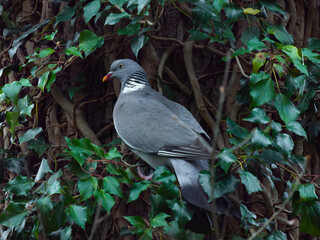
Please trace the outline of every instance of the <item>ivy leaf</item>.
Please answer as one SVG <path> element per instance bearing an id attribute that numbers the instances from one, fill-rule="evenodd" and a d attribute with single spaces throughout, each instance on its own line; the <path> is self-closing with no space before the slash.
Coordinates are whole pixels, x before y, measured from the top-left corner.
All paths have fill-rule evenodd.
<path id="1" fill-rule="evenodd" d="M 12 228 L 16 226 L 19 227 L 25 219 L 25 218 L 29 212 L 25 210 L 24 206 L 23 206 L 20 204 L 10 202 L 6 209 L 0 214 L 0 224 L 10 228 Z"/>
<path id="2" fill-rule="evenodd" d="M 316 194 L 314 185 L 310 183 L 306 183 L 308 184 L 299 185 L 298 189 L 297 190 L 299 193 L 300 197 L 299 202 L 310 202 L 315 200 L 319 198 L 317 196 Z"/>
<path id="3" fill-rule="evenodd" d="M 289 130 L 300 136 L 302 136 L 306 138 L 307 140 L 307 135 L 305 131 L 299 122 L 292 122 L 288 124 L 287 123 L 286 128 Z"/>
<path id="4" fill-rule="evenodd" d="M 55 36 L 58 31 L 59 30 L 56 30 L 54 31 L 50 34 L 48 34 L 43 38 L 48 40 L 50 41 L 53 40 Z"/>
<path id="5" fill-rule="evenodd" d="M 320 48 L 320 39 L 314 38 L 309 38 L 308 41 L 308 49 L 311 50 L 319 50 Z"/>
<path id="6" fill-rule="evenodd" d="M 162 212 L 160 213 L 151 219 L 150 223 L 153 228 L 165 226 L 168 226 L 168 224 L 166 220 L 165 219 L 171 216 L 167 214 Z"/>
<path id="7" fill-rule="evenodd" d="M 126 18 L 130 18 L 130 16 L 127 12 L 123 12 L 121 13 L 110 13 L 110 15 L 106 18 L 104 26 L 105 25 L 113 25 L 119 22 L 121 19 Z"/>
<path id="8" fill-rule="evenodd" d="M 2 90 L 5 95 L 16 105 L 19 98 L 19 93 L 22 87 L 21 83 L 17 81 L 14 81 L 14 82 L 6 84 L 2 87 Z"/>
<path id="9" fill-rule="evenodd" d="M 92 196 L 95 190 L 97 190 L 98 182 L 98 180 L 94 177 L 90 177 L 85 179 L 80 179 L 78 182 L 78 189 L 80 193 L 81 199 L 82 201 L 86 200 Z"/>
<path id="10" fill-rule="evenodd" d="M 267 47 L 264 43 L 256 38 L 254 38 L 250 40 L 249 41 L 247 45 L 249 51 L 253 51 L 255 50 L 260 51 L 266 49 Z M 258 52 L 261 54 L 265 54 L 267 53 L 262 52 Z"/>
<path id="11" fill-rule="evenodd" d="M 124 197 L 121 191 L 120 184 L 118 180 L 115 177 L 111 176 L 107 176 L 103 178 L 103 190 L 110 193 L 111 194 L 113 194 L 122 198 Z"/>
<path id="12" fill-rule="evenodd" d="M 20 137 L 19 138 L 19 143 L 21 144 L 30 140 L 34 138 L 35 138 L 35 136 L 43 131 L 44 130 L 40 127 L 36 128 L 30 129 L 26 132 Z"/>
<path id="13" fill-rule="evenodd" d="M 255 15 L 261 12 L 260 10 L 251 8 L 244 8 L 243 11 L 244 15 L 245 14 Z"/>
<path id="14" fill-rule="evenodd" d="M 241 41 L 242 41 L 244 45 L 248 45 L 249 41 L 255 38 L 258 39 L 259 39 L 260 35 L 260 29 L 255 27 L 250 27 L 246 29 L 242 32 L 241 37 Z"/>
<path id="15" fill-rule="evenodd" d="M 257 73 L 260 68 L 265 64 L 266 60 L 267 54 L 263 52 L 260 52 L 256 54 L 254 59 L 252 60 L 253 66 L 252 71 L 253 73 Z"/>
<path id="16" fill-rule="evenodd" d="M 316 64 L 319 64 L 320 62 L 320 55 L 311 51 L 311 50 L 307 48 L 303 48 L 302 51 L 303 56 L 307 57 L 310 61 Z"/>
<path id="17" fill-rule="evenodd" d="M 256 129 L 254 132 L 253 136 L 251 140 L 254 145 L 258 148 L 261 148 L 266 147 L 270 145 L 271 145 L 271 139 L 270 141 L 269 137 L 265 136 L 259 129 Z"/>
<path id="18" fill-rule="evenodd" d="M 176 181 L 176 177 L 175 174 L 170 171 L 167 167 L 163 166 L 159 166 L 155 171 L 153 174 L 153 181 L 158 182 L 170 182 L 172 183 Z"/>
<path id="19" fill-rule="evenodd" d="M 242 127 L 240 127 L 237 123 L 233 121 L 229 118 L 228 117 L 226 121 L 227 125 L 227 132 L 230 134 L 232 134 L 241 139 L 244 139 L 249 133 L 249 132 L 246 128 Z"/>
<path id="20" fill-rule="evenodd" d="M 278 94 L 277 95 L 275 101 L 275 106 L 278 111 L 281 118 L 286 124 L 289 124 L 291 122 L 295 122 L 298 117 L 300 113 L 300 112 L 293 104 L 288 97 L 280 93 Z"/>
<path id="21" fill-rule="evenodd" d="M 268 74 L 263 72 L 259 72 L 261 73 L 254 73 L 250 75 L 250 95 L 252 98 L 252 106 L 254 107 L 259 106 L 273 99 L 274 99 L 275 95 L 274 84 L 272 80 Z"/>
<path id="22" fill-rule="evenodd" d="M 273 133 L 277 134 L 278 133 L 282 131 L 282 125 L 279 123 L 272 120 L 271 122 L 271 126 Z"/>
<path id="23" fill-rule="evenodd" d="M 43 137 L 41 137 L 37 139 L 33 139 L 29 140 L 28 144 L 28 148 L 35 151 L 38 155 L 39 158 L 43 155 L 46 150 L 50 147 L 50 145 L 45 143 L 45 141 Z"/>
<path id="24" fill-rule="evenodd" d="M 21 78 L 19 82 L 22 86 L 28 87 L 32 87 L 32 85 L 29 80 L 30 79 L 22 78 Z"/>
<path id="25" fill-rule="evenodd" d="M 152 183 L 147 181 L 143 181 L 141 182 L 133 183 L 129 198 L 128 197 L 128 202 L 131 202 L 137 200 L 139 196 L 141 193 L 142 192 L 148 189 L 148 188 L 151 184 Z"/>
<path id="26" fill-rule="evenodd" d="M 255 226 L 259 226 L 258 222 L 257 224 L 255 220 L 256 218 L 257 220 L 257 216 L 253 213 L 250 211 L 249 210 L 244 204 L 240 204 L 241 219 L 244 219 L 248 221 L 251 225 Z"/>
<path id="27" fill-rule="evenodd" d="M 143 229 L 146 225 L 145 221 L 144 220 L 141 216 L 124 216 L 125 219 L 132 225 L 136 228 L 139 229 Z"/>
<path id="28" fill-rule="evenodd" d="M 83 58 L 83 57 L 80 50 L 76 47 L 73 46 L 69 48 L 65 51 L 66 55 L 72 55 L 80 57 L 82 60 Z"/>
<path id="29" fill-rule="evenodd" d="M 48 172 L 52 173 L 52 171 L 49 166 L 47 160 L 43 158 L 38 171 L 35 179 L 36 182 L 43 178 Z"/>
<path id="30" fill-rule="evenodd" d="M 11 181 L 7 183 L 5 187 L 4 188 L 5 191 L 8 191 L 17 195 L 19 195 L 26 196 L 31 190 L 35 183 L 35 182 L 28 178 L 20 175 L 19 174 L 16 178 Z"/>
<path id="31" fill-rule="evenodd" d="M 268 240 L 287 240 L 287 235 L 281 231 L 276 231 L 274 232 L 273 232 L 267 236 L 266 237 L 265 239 Z"/>
<path id="32" fill-rule="evenodd" d="M 285 19 L 286 17 L 286 12 L 279 6 L 275 0 L 260 0 L 259 2 L 265 7 L 269 10 L 273 12 L 282 14 L 284 17 Z"/>
<path id="33" fill-rule="evenodd" d="M 228 176 L 215 182 L 214 199 L 220 198 L 221 197 L 227 194 L 231 193 L 235 191 L 239 184 L 239 180 L 232 175 L 230 176 Z"/>
<path id="34" fill-rule="evenodd" d="M 105 158 L 109 160 L 119 158 L 123 157 L 122 156 L 119 152 L 116 147 L 111 147 L 108 152 L 105 156 Z"/>
<path id="35" fill-rule="evenodd" d="M 293 149 L 294 148 L 294 144 L 290 136 L 289 135 L 284 133 L 284 134 L 281 133 L 277 135 L 276 139 L 276 143 L 279 148 L 286 154 L 288 155 Z"/>
<path id="36" fill-rule="evenodd" d="M 24 97 L 19 99 L 17 103 L 18 109 L 20 110 L 20 114 L 24 114 L 29 116 L 32 117 L 31 113 L 33 108 L 34 108 L 34 104 L 29 102 L 29 96 L 27 95 Z"/>
<path id="37" fill-rule="evenodd" d="M 141 34 L 131 40 L 131 47 L 132 51 L 136 57 L 137 58 L 138 58 L 138 54 L 140 50 L 146 43 L 148 41 L 148 37 L 143 34 Z"/>
<path id="38" fill-rule="evenodd" d="M 179 193 L 180 191 L 178 187 L 172 182 L 171 181 L 167 181 L 163 183 L 162 183 L 156 192 L 158 194 L 161 196 L 168 198 L 172 198 L 179 197 Z"/>
<path id="39" fill-rule="evenodd" d="M 147 4 L 148 2 L 149 4 L 150 0 L 139 0 L 138 3 L 138 14 L 142 13 L 141 12 Z"/>
<path id="40" fill-rule="evenodd" d="M 286 45 L 282 47 L 282 51 L 288 55 L 291 59 L 296 68 L 301 72 L 309 76 L 308 69 L 307 71 L 307 66 L 302 64 L 301 62 L 302 60 L 301 54 L 297 48 L 298 47 L 296 47 L 292 45 Z"/>
<path id="41" fill-rule="evenodd" d="M 55 50 L 51 48 L 48 48 L 43 50 L 36 56 L 39 58 L 43 58 L 48 56 L 54 53 L 55 51 Z"/>
<path id="42" fill-rule="evenodd" d="M 63 10 L 60 14 L 58 14 L 56 18 L 56 22 L 55 26 L 56 25 L 60 22 L 66 21 L 72 18 L 76 11 L 76 9 L 74 8 L 70 8 L 69 6 L 65 6 Z"/>
<path id="43" fill-rule="evenodd" d="M 253 110 L 252 108 L 251 114 L 247 117 L 242 120 L 247 121 L 260 124 L 265 124 L 269 122 L 270 121 L 265 112 L 260 108 L 254 108 Z"/>
<path id="44" fill-rule="evenodd" d="M 140 29 L 141 24 L 139 23 L 137 23 L 133 24 L 131 23 L 129 24 L 125 27 L 118 30 L 118 35 L 123 35 L 132 36 L 138 33 Z"/>
<path id="45" fill-rule="evenodd" d="M 87 220 L 87 207 L 84 207 L 76 205 L 70 205 L 65 211 L 70 218 L 83 229 L 85 230 L 85 224 Z"/>
<path id="46" fill-rule="evenodd" d="M 115 203 L 113 196 L 108 193 L 107 193 L 101 189 L 97 189 L 95 192 L 95 196 L 98 203 L 103 206 L 105 210 L 106 210 L 109 215 L 110 213 L 110 212 Z"/>
<path id="47" fill-rule="evenodd" d="M 118 5 L 116 6 L 122 7 L 124 3 L 128 2 L 128 0 L 110 0 L 108 1 L 114 5 Z"/>
<path id="48" fill-rule="evenodd" d="M 50 72 L 48 71 L 46 72 L 39 77 L 38 87 L 42 90 L 43 93 L 46 83 L 47 83 Z"/>
<path id="49" fill-rule="evenodd" d="M 301 232 L 302 232 L 316 236 L 320 236 L 320 203 L 319 201 L 315 201 L 312 205 L 308 204 L 303 204 L 302 207 L 301 220 L 299 228 Z"/>
<path id="50" fill-rule="evenodd" d="M 79 49 L 85 52 L 85 53 L 89 53 L 96 49 L 96 48 L 101 47 L 104 41 L 103 37 L 99 36 L 98 36 L 94 33 L 88 30 L 82 30 L 84 31 L 80 32 L 79 43 Z"/>
<path id="51" fill-rule="evenodd" d="M 171 201 L 169 205 L 172 210 L 174 218 L 177 222 L 180 228 L 184 228 L 186 223 L 191 220 L 192 216 L 189 212 L 185 202 L 180 201 L 177 199 L 175 199 Z"/>
<path id="52" fill-rule="evenodd" d="M 218 165 L 227 173 L 229 169 L 232 164 L 233 163 L 237 161 L 236 157 L 234 155 L 230 149 L 224 149 L 218 154 L 219 162 L 218 160 Z"/>
<path id="53" fill-rule="evenodd" d="M 11 134 L 12 134 L 12 137 L 16 136 L 15 135 L 15 129 L 18 124 L 19 126 L 18 118 L 19 120 L 19 112 L 17 111 L 12 111 L 14 112 L 7 111 L 6 114 L 6 121 L 10 127 L 9 129 Z"/>
<path id="54" fill-rule="evenodd" d="M 267 28 L 267 32 L 270 34 L 274 35 L 279 42 L 285 44 L 293 44 L 294 42 L 291 34 L 288 33 L 286 29 L 285 29 L 283 25 L 269 25 Z"/>
<path id="55" fill-rule="evenodd" d="M 86 5 L 83 9 L 84 10 L 84 14 L 85 24 L 86 24 L 90 21 L 92 17 L 96 15 L 99 11 L 101 6 L 100 0 L 95 0 L 91 2 Z"/>
<path id="56" fill-rule="evenodd" d="M 245 185 L 246 188 L 249 195 L 254 192 L 262 191 L 261 187 L 260 187 L 258 178 L 249 172 L 243 170 L 239 170 L 238 172 L 240 176 L 241 182 L 241 183 Z"/>

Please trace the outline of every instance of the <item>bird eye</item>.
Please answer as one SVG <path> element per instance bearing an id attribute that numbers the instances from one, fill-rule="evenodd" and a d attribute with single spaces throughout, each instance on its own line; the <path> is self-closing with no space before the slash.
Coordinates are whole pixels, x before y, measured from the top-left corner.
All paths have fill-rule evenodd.
<path id="1" fill-rule="evenodd" d="M 124 65 L 123 64 L 119 64 L 118 66 L 121 70 L 122 69 Z"/>

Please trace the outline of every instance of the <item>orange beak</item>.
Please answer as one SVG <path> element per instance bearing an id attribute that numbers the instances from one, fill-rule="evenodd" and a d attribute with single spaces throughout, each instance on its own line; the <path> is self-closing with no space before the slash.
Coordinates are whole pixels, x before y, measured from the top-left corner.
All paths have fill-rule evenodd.
<path id="1" fill-rule="evenodd" d="M 104 76 L 102 81 L 105 82 L 110 79 L 113 73 L 114 72 L 110 72 L 105 76 Z"/>

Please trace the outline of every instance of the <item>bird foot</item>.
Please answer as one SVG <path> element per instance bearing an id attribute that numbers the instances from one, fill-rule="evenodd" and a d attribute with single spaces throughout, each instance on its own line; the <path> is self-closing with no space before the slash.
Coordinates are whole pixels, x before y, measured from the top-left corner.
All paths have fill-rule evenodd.
<path id="1" fill-rule="evenodd" d="M 153 175 L 153 174 L 152 172 L 149 176 L 148 174 L 147 176 L 142 173 L 140 168 L 138 165 L 138 173 L 141 178 L 145 180 L 149 180 L 148 181 L 152 179 Z"/>

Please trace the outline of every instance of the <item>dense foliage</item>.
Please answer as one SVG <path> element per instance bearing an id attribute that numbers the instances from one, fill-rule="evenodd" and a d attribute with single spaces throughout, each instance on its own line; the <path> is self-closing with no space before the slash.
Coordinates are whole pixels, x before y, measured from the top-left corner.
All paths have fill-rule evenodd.
<path id="1" fill-rule="evenodd" d="M 307 6 L 300 1 L 285 1 L 261 0 L 256 1 L 196 0 L 177 1 L 153 0 L 34 1 L 28 0 L 13 4 L 8 1 L 0 1 L 1 34 L 0 39 L 1 61 L 0 78 L 1 123 L 0 158 L 0 239 L 134 239 L 170 239 L 255 239 L 309 239 L 310 235 L 320 236 L 319 168 L 319 144 L 320 120 L 319 113 L 320 67 L 319 12 L 310 11 L 319 7 L 319 1 L 313 1 Z M 164 167 L 156 169 L 151 180 L 142 180 L 137 173 L 137 161 L 116 136 L 112 124 L 112 109 L 119 87 L 118 83 L 101 83 L 103 75 L 108 71 L 111 62 L 118 58 L 139 59 L 149 76 L 153 87 L 168 97 L 187 106 L 195 114 L 212 138 L 219 153 L 211 159 L 211 171 L 202 172 L 199 181 L 211 200 L 225 198 L 240 214 L 239 218 L 213 211 L 213 228 L 210 234 L 194 233 L 186 227 L 197 209 L 183 201 L 174 173 Z M 297 34 L 298 7 L 305 10 L 306 28 L 302 37 Z M 313 22 L 314 32 L 309 29 Z"/>

